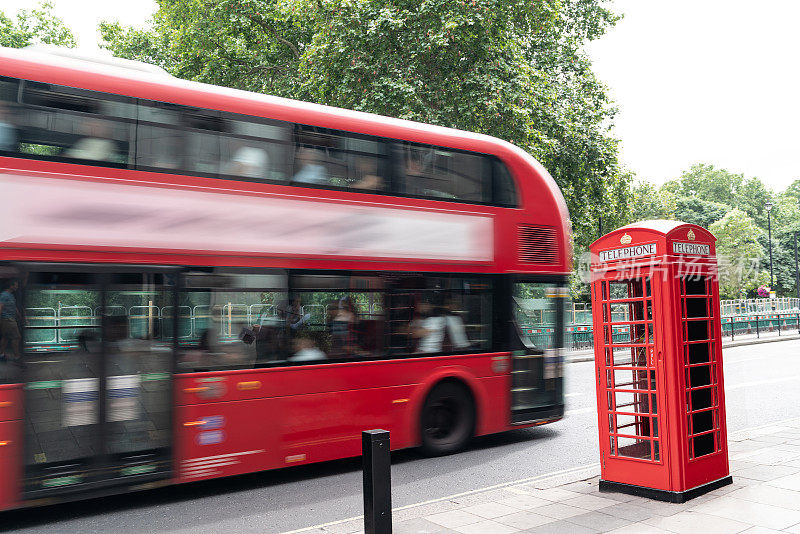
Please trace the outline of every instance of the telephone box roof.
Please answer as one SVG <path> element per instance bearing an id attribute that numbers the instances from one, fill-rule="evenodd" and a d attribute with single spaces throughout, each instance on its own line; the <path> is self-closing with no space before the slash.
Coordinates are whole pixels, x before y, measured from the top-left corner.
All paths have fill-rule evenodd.
<path id="1" fill-rule="evenodd" d="M 692 230 L 699 241 L 715 243 L 716 239 L 714 235 L 706 229 L 701 226 L 684 222 L 671 220 L 646 220 L 627 225 L 614 230 L 597 239 L 590 245 L 590 249 L 594 249 L 609 242 L 614 241 L 618 244 L 620 240 L 616 237 L 628 233 L 642 233 L 654 235 L 672 239 L 682 239 L 689 230 Z"/>

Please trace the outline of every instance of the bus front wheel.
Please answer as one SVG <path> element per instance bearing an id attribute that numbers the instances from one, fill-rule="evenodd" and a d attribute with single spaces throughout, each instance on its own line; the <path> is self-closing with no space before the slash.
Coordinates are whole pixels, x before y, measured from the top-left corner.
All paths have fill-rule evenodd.
<path id="1" fill-rule="evenodd" d="M 442 382 L 434 387 L 428 395 L 422 408 L 420 421 L 421 425 L 422 449 L 425 454 L 433 456 L 451 454 L 464 448 L 472 436 L 475 422 L 475 410 L 471 395 L 466 387 L 456 382 Z"/>

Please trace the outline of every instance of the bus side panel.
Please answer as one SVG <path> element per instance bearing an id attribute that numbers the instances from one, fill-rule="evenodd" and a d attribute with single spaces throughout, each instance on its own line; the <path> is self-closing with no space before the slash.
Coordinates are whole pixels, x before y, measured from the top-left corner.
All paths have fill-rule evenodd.
<path id="1" fill-rule="evenodd" d="M 361 431 L 376 428 L 390 430 L 393 448 L 408 446 L 409 437 L 402 424 L 407 403 L 394 401 L 407 399 L 413 386 L 393 387 L 312 394 L 228 402 L 204 403 L 178 407 L 178 426 L 176 467 L 179 482 L 185 482 L 361 455 Z"/>
<path id="2" fill-rule="evenodd" d="M 392 450 L 419 445 L 419 416 L 427 394 L 442 379 L 458 379 L 470 389 L 476 405 L 476 435 L 509 430 L 509 377 L 503 365 L 494 370 L 497 359 L 505 359 L 507 355 L 490 354 L 371 362 L 359 362 L 211 373 L 193 373 L 176 377 L 178 462 L 176 468 L 180 482 L 361 455 L 361 431 L 380 428 L 391 431 Z"/>
<path id="3" fill-rule="evenodd" d="M 276 410 L 277 399 L 258 399 L 242 401 L 200 404 L 176 407 L 176 449 L 175 466 L 178 482 L 187 482 L 222 476 L 233 475 L 280 467 L 276 460 L 277 439 L 276 420 L 279 416 Z"/>
<path id="4" fill-rule="evenodd" d="M 479 384 L 484 393 L 483 403 L 476 400 L 477 419 L 475 433 L 477 435 L 484 435 L 508 430 L 510 426 L 510 392 L 511 384 L 509 375 L 479 379 Z"/>
<path id="5" fill-rule="evenodd" d="M 0 510 L 16 507 L 19 503 L 21 483 L 22 453 L 22 422 L 18 420 L 0 422 Z"/>
<path id="6" fill-rule="evenodd" d="M 11 385 L 7 386 L 0 386 L 0 421 L 5 421 L 18 420 L 22 419 L 22 414 L 23 392 L 21 386 L 17 385 Z"/>
<path id="7" fill-rule="evenodd" d="M 391 449 L 409 447 L 410 439 L 408 430 L 403 423 L 409 407 L 408 400 L 414 385 L 400 386 L 295 396 L 281 398 L 279 403 L 280 425 L 275 425 L 281 437 L 282 461 L 284 465 L 331 460 L 339 458 L 358 456 L 362 453 L 361 436 L 362 430 L 381 429 L 390 431 Z"/>
<path id="8" fill-rule="evenodd" d="M 509 377 L 505 366 L 495 369 L 497 359 L 507 363 L 508 353 L 487 353 L 483 354 L 400 359 L 381 361 L 362 361 L 335 363 L 327 362 L 309 365 L 201 373 L 189 373 L 176 376 L 176 404 L 180 405 L 243 400 L 260 398 L 371 389 L 401 385 L 431 384 L 447 376 L 458 376 L 469 382 L 476 378 L 495 377 Z"/>

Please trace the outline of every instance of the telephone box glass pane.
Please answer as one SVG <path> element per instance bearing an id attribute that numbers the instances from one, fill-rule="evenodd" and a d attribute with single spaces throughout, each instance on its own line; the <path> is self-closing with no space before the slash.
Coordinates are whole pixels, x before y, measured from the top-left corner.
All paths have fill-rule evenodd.
<path id="1" fill-rule="evenodd" d="M 617 438 L 618 444 L 618 456 L 631 457 L 631 458 L 652 459 L 651 442 L 650 440 L 624 436 L 620 436 Z"/>
<path id="2" fill-rule="evenodd" d="M 659 458 L 653 455 L 658 448 L 654 446 L 658 439 L 655 398 L 655 372 L 653 355 L 655 338 L 653 316 L 652 290 L 649 279 L 634 278 L 608 282 L 609 292 L 602 299 L 605 340 L 612 344 L 606 351 L 606 384 L 608 397 L 609 423 L 609 453 L 614 456 L 651 460 Z"/>
<path id="3" fill-rule="evenodd" d="M 709 298 L 710 288 L 709 278 L 695 275 L 686 277 L 681 280 L 683 319 L 683 335 L 687 418 L 689 434 L 689 444 L 690 456 L 694 458 L 716 452 L 717 442 L 713 437 L 719 428 L 718 404 L 717 400 L 716 367 L 713 363 L 715 351 L 714 343 L 710 340 L 714 336 L 713 317 L 715 312 Z"/>

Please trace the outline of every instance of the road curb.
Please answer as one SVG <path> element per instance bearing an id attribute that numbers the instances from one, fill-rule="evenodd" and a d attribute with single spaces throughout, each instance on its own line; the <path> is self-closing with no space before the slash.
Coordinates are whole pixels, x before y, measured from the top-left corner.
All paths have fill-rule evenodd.
<path id="1" fill-rule="evenodd" d="M 730 348 L 751 345 L 784 341 L 796 340 L 800 339 L 800 334 L 799 334 L 766 338 L 761 338 L 738 341 L 735 340 L 728 343 L 723 342 L 723 348 Z"/>
<path id="2" fill-rule="evenodd" d="M 727 342 L 723 339 L 723 349 L 752 345 L 785 341 L 800 340 L 800 334 L 794 334 L 790 335 L 762 338 L 750 339 L 738 341 L 735 340 Z M 577 363 L 594 361 L 593 350 L 584 350 L 571 353 L 567 357 L 567 363 Z"/>
<path id="3" fill-rule="evenodd" d="M 596 462 L 559 471 L 507 482 L 442 497 L 421 502 L 393 508 L 392 512 L 411 510 L 433 504 L 463 498 L 468 496 L 525 484 L 534 484 L 538 487 L 554 487 L 591 478 L 600 474 L 600 463 Z M 364 515 L 360 515 L 347 518 L 284 532 L 281 534 L 298 534 L 313 531 L 318 531 L 329 527 L 363 519 Z M 418 517 L 424 516 L 424 510 Z M 330 532 L 324 529 L 323 532 Z M 413 517 L 405 517 L 408 519 Z"/>

